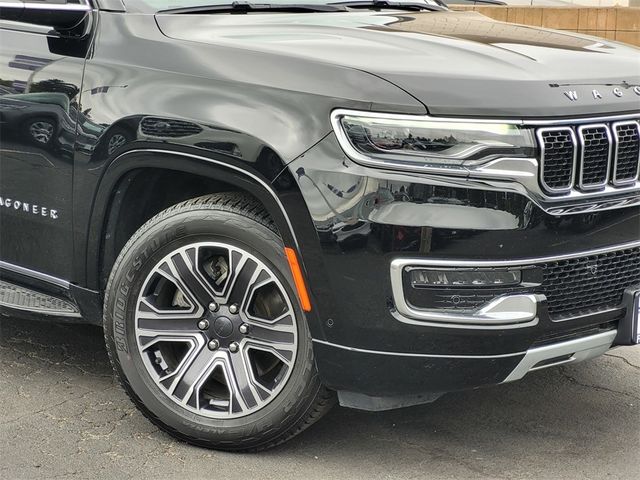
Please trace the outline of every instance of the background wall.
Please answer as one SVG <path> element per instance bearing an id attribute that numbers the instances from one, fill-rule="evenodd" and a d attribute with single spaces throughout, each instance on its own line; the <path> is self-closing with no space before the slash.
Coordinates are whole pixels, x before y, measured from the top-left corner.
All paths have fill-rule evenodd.
<path id="1" fill-rule="evenodd" d="M 499 7 L 487 6 L 451 6 L 457 10 L 473 10 L 496 20 L 568 31 L 588 34 L 635 45 L 640 46 L 640 7 L 547 7 L 525 6 L 503 6 Z"/>
<path id="2" fill-rule="evenodd" d="M 508 0 L 507 3 L 514 6 L 565 6 L 572 5 L 598 7 L 617 6 L 640 6 L 640 0 Z"/>

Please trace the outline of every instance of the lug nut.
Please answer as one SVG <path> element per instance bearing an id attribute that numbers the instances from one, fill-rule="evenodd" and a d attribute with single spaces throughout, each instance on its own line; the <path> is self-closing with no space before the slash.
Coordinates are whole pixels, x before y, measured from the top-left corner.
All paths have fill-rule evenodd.
<path id="1" fill-rule="evenodd" d="M 214 339 L 208 342 L 208 348 L 213 351 L 218 349 L 219 348 L 219 344 L 218 340 Z"/>
<path id="2" fill-rule="evenodd" d="M 229 350 L 233 353 L 234 353 L 238 352 L 239 348 L 239 346 L 237 342 L 232 342 L 229 346 Z"/>
<path id="3" fill-rule="evenodd" d="M 209 324 L 208 320 L 204 319 L 203 319 L 198 322 L 198 328 L 201 330 L 205 330 L 209 328 Z"/>
<path id="4" fill-rule="evenodd" d="M 249 325 L 247 324 L 243 324 L 239 326 L 239 332 L 242 334 L 247 334 L 249 331 Z"/>
<path id="5" fill-rule="evenodd" d="M 218 310 L 219 306 L 215 301 L 213 301 L 209 303 L 208 308 L 211 312 L 215 312 Z"/>
<path id="6" fill-rule="evenodd" d="M 239 309 L 238 305 L 237 304 L 233 304 L 229 306 L 229 311 L 231 314 L 235 314 L 238 313 Z"/>

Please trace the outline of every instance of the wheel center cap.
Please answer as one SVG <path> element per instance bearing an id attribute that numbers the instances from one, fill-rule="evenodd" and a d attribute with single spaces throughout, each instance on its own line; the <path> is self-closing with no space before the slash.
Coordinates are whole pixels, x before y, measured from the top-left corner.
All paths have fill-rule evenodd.
<path id="1" fill-rule="evenodd" d="M 233 324 L 231 320 L 226 317 L 218 317 L 213 324 L 213 329 L 216 335 L 222 338 L 229 337 L 233 332 Z"/>

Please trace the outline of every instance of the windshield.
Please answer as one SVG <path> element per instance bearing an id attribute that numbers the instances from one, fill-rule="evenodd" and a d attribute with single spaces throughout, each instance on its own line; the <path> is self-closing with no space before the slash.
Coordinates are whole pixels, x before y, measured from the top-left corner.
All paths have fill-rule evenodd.
<path id="1" fill-rule="evenodd" d="M 151 13 L 167 10 L 201 6 L 222 5 L 229 5 L 233 3 L 233 0 L 123 0 L 126 6 L 128 11 L 133 11 Z M 286 5 L 304 4 L 305 5 L 325 5 L 338 2 L 341 0 L 251 0 L 250 3 L 259 4 Z M 421 3 L 431 6 L 438 7 L 443 5 L 436 0 L 407 0 L 407 3 Z M 390 3 L 402 3 L 402 0 L 390 0 Z"/>

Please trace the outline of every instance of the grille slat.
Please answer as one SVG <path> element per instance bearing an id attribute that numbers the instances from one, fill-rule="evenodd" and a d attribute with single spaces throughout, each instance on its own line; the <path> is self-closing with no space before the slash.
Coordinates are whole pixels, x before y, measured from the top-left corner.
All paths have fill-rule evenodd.
<path id="1" fill-rule="evenodd" d="M 625 289 L 632 286 L 640 284 L 640 247 L 606 253 L 552 262 L 541 265 L 543 272 L 543 282 L 535 291 L 546 296 L 549 314 L 552 320 L 560 320 L 605 310 L 619 306 L 622 301 Z"/>
<path id="2" fill-rule="evenodd" d="M 540 178 L 543 189 L 552 194 L 567 193 L 573 189 L 589 191 L 596 190 L 604 190 L 607 184 L 622 188 L 636 185 L 640 171 L 640 125 L 636 120 L 622 122 L 550 127 L 541 128 L 536 131 L 541 153 L 541 173 Z"/>
<path id="3" fill-rule="evenodd" d="M 615 156 L 614 167 L 614 183 L 618 184 L 632 182 L 638 177 L 638 170 L 640 162 L 640 127 L 637 122 L 622 122 L 614 125 L 613 130 L 617 148 Z"/>
<path id="4" fill-rule="evenodd" d="M 580 180 L 579 185 L 582 189 L 603 187 L 607 183 L 611 148 L 611 141 L 608 127 L 605 125 L 594 125 L 592 126 L 582 126 L 578 128 L 578 134 L 581 146 L 580 151 Z"/>
<path id="5" fill-rule="evenodd" d="M 573 181 L 573 173 L 575 161 L 575 138 L 573 132 L 569 127 L 564 129 L 545 129 L 539 131 L 539 136 L 542 146 L 543 155 L 542 156 L 543 181 L 547 189 L 555 191 L 563 191 L 571 188 Z"/>

